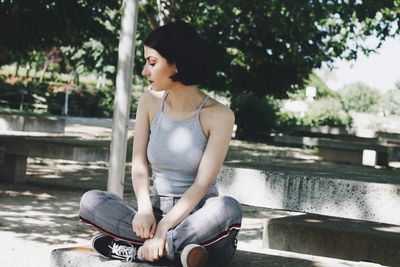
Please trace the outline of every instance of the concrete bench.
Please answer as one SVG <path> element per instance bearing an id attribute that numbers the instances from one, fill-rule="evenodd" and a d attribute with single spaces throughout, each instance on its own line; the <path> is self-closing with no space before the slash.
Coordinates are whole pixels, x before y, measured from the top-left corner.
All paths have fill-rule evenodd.
<path id="1" fill-rule="evenodd" d="M 377 132 L 377 136 L 379 140 L 379 141 L 385 144 L 400 144 L 400 133 L 392 133 L 379 131 Z"/>
<path id="2" fill-rule="evenodd" d="M 251 206 L 311 213 L 360 220 L 365 220 L 400 225 L 400 214 L 399 210 L 400 204 L 400 183 L 398 172 L 378 172 L 379 170 L 372 170 L 367 173 L 363 173 L 351 168 L 330 170 L 326 168 L 312 168 L 308 166 L 301 167 L 279 166 L 267 166 L 258 169 L 243 167 L 223 166 L 217 181 L 220 194 L 234 196 L 240 203 Z"/>
<path id="3" fill-rule="evenodd" d="M 0 130 L 26 131 L 40 132 L 57 133 L 64 133 L 65 125 L 65 119 L 63 118 L 52 116 L 38 116 L 22 115 L 18 115 L 0 114 Z"/>
<path id="4" fill-rule="evenodd" d="M 400 204 L 400 181 L 384 175 L 378 176 L 372 173 L 363 177 L 356 176 L 353 170 L 349 173 L 330 173 L 326 170 L 322 172 L 308 168 L 301 169 L 295 168 L 269 166 L 262 170 L 224 166 L 217 181 L 221 194 L 233 196 L 246 205 L 279 209 L 279 212 L 269 209 L 259 214 L 264 226 L 260 228 L 263 238 L 262 243 L 267 248 L 252 249 L 253 252 L 243 251 L 243 242 L 239 233 L 239 250 L 230 266 L 297 266 L 330 266 L 381 266 L 386 263 L 392 266 L 399 266 L 400 224 L 400 215 L 398 211 Z M 125 263 L 105 259 L 95 254 L 93 250 L 87 247 L 73 247 L 53 250 L 51 254 L 51 267 L 100 266 L 131 267 L 136 266 L 148 267 L 153 265 L 142 263 Z M 327 214 L 332 216 L 309 214 L 303 212 Z M 365 220 L 382 221 L 387 223 L 373 223 Z M 283 210 L 302 211 L 300 212 L 288 212 Z M 359 220 L 344 219 L 343 217 L 359 219 Z M 369 263 L 365 261 L 374 261 L 379 263 Z M 307 253 L 312 255 L 300 254 Z"/>
<path id="5" fill-rule="evenodd" d="M 21 183 L 25 182 L 26 177 L 27 157 L 34 157 L 60 159 L 79 161 L 108 161 L 110 141 L 81 140 L 63 137 L 37 136 L 13 136 L 7 135 L 5 136 L 0 136 L 0 147 L 4 147 L 4 160 L 2 164 L 0 164 L 0 181 L 11 181 Z"/>
<path id="6" fill-rule="evenodd" d="M 343 140 L 348 140 L 366 142 L 377 142 L 378 140 L 377 134 L 375 131 L 366 129 L 352 129 L 350 130 L 345 127 L 338 127 L 330 126 L 324 125 L 326 126 L 293 126 L 287 134 L 297 136 L 320 137 Z"/>
<path id="7" fill-rule="evenodd" d="M 4 148 L 2 147 L 0 147 L 0 164 L 3 164 L 4 160 Z"/>
<path id="8" fill-rule="evenodd" d="M 322 170 L 307 168 L 274 167 L 269 166 L 259 170 L 255 169 L 224 166 L 218 179 L 218 185 L 221 194 L 235 197 L 243 204 L 252 206 L 269 208 L 262 212 L 263 220 L 263 238 L 262 243 L 265 248 L 296 252 L 355 261 L 370 261 L 391 266 L 400 266 L 400 214 L 397 209 L 400 205 L 400 181 L 394 172 L 392 176 L 373 173 L 362 175 L 354 170 L 333 172 L 326 169 Z"/>
<path id="9" fill-rule="evenodd" d="M 288 135 L 277 135 L 274 139 L 275 142 L 295 145 L 317 147 L 319 150 L 319 156 L 324 160 L 332 162 L 345 163 L 351 164 L 373 166 L 377 165 L 384 166 L 388 166 L 390 161 L 400 161 L 400 146 L 393 144 L 382 144 L 370 142 L 366 142 L 334 139 L 315 137 L 292 136 Z"/>
<path id="10" fill-rule="evenodd" d="M 269 219 L 265 221 L 263 233 L 263 246 L 267 248 L 282 250 L 341 259 L 356 261 L 368 261 L 390 266 L 400 266 L 400 226 L 366 221 L 354 220 L 314 214 L 304 214 L 302 215 L 288 216 Z"/>
<path id="11" fill-rule="evenodd" d="M 241 267 L 245 266 L 254 267 L 282 266 L 289 267 L 313 267 L 317 266 L 322 267 L 373 267 L 382 266 L 376 264 L 339 260 L 313 256 L 299 255 L 288 253 L 281 253 L 270 250 L 266 250 L 259 252 L 253 252 L 238 250 L 230 266 L 231 267 Z M 172 266 L 170 265 L 166 265 L 143 263 L 126 263 L 116 260 L 109 260 L 97 255 L 90 247 L 70 247 L 68 248 L 63 248 L 52 250 L 50 258 L 50 267 L 133 267 Z"/>

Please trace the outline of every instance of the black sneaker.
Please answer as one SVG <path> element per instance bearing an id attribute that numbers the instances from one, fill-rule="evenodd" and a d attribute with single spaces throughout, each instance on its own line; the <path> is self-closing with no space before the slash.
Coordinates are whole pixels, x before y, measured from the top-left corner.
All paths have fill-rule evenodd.
<path id="1" fill-rule="evenodd" d="M 101 255 L 107 258 L 117 259 L 122 261 L 131 262 L 141 262 L 140 257 L 138 257 L 138 250 L 142 245 L 137 245 L 121 240 L 112 238 L 111 236 L 106 235 L 102 233 L 97 233 L 92 239 L 92 245 L 95 250 Z"/>

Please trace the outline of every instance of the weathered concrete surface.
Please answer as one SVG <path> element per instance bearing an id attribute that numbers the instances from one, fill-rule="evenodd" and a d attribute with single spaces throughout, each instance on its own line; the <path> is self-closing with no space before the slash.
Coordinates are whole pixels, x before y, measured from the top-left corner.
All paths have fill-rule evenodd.
<path id="1" fill-rule="evenodd" d="M 241 203 L 254 206 L 312 213 L 347 218 L 373 221 L 400 225 L 400 177 L 396 177 L 354 172 L 350 171 L 325 172 L 321 169 L 317 170 L 287 167 L 266 167 L 262 169 L 255 169 L 224 166 L 218 178 L 218 186 L 221 194 L 230 195 L 238 199 Z"/>
<path id="2" fill-rule="evenodd" d="M 0 181 L 5 182 L 7 182 L 24 183 L 26 179 L 27 157 L 26 156 L 14 155 L 5 155 L 4 157 L 4 161 L 0 163 Z"/>
<path id="3" fill-rule="evenodd" d="M 282 253 L 266 254 L 273 251 L 264 250 L 263 253 L 242 251 L 238 250 L 230 266 L 231 267 L 241 267 L 245 266 L 258 267 L 266 267 L 270 266 L 285 267 L 345 267 L 358 266 L 363 267 L 382 266 L 376 264 L 357 262 L 346 261 L 334 259 L 287 253 Z M 87 247 L 74 247 L 70 248 L 55 249 L 51 253 L 50 267 L 105 267 L 146 267 L 155 266 L 154 264 L 140 263 L 126 263 L 116 260 L 108 260 L 95 254 L 93 250 Z M 172 266 L 170 265 L 155 265 L 158 266 Z"/>
<path id="4" fill-rule="evenodd" d="M 65 119 L 61 117 L 49 116 L 38 116 L 20 115 L 16 115 L 0 114 L 0 130 L 30 131 L 37 132 L 62 133 L 64 133 L 65 123 Z"/>
<path id="5" fill-rule="evenodd" d="M 373 166 L 377 165 L 382 166 L 388 166 L 390 161 L 399 161 L 400 151 L 400 146 L 393 144 L 381 144 L 367 139 L 359 138 L 361 140 L 347 140 L 315 137 L 301 136 L 277 135 L 274 139 L 276 142 L 288 144 L 311 146 L 319 148 L 319 155 L 323 160 L 332 162 L 345 163 L 359 165 L 366 165 Z M 366 163 L 366 159 L 365 151 L 373 151 L 375 154 L 375 159 Z"/>
<path id="6" fill-rule="evenodd" d="M 0 164 L 3 164 L 4 160 L 4 153 L 5 155 L 4 151 L 4 147 L 0 147 Z"/>
<path id="7" fill-rule="evenodd" d="M 13 136 L 0 136 L 0 146 L 4 147 L 6 155 L 7 154 L 28 156 L 31 157 L 36 157 L 60 159 L 80 161 L 107 161 L 109 156 L 109 141 L 81 140 L 64 138 L 62 137 L 35 137 Z"/>
<path id="8" fill-rule="evenodd" d="M 400 133 L 392 133 L 388 132 L 378 131 L 377 134 L 380 141 L 387 144 L 387 143 L 400 144 Z"/>
<path id="9" fill-rule="evenodd" d="M 302 214 L 304 215 L 290 216 L 270 219 L 265 223 L 264 234 L 264 246 L 268 248 L 329 257 L 357 261 L 366 261 L 378 263 L 390 266 L 400 266 L 400 226 L 387 224 L 356 220 L 344 219 L 333 217 L 310 214 Z"/>
<path id="10" fill-rule="evenodd" d="M 0 163 L 0 181 L 13 181 L 19 183 L 24 183 L 25 181 L 26 165 L 27 157 L 32 157 L 49 158 L 69 160 L 80 161 L 108 161 L 109 155 L 109 141 L 100 141 L 76 140 L 64 138 L 40 137 L 8 136 L 0 136 L 0 147 L 4 148 L 5 154 L 3 163 Z"/>

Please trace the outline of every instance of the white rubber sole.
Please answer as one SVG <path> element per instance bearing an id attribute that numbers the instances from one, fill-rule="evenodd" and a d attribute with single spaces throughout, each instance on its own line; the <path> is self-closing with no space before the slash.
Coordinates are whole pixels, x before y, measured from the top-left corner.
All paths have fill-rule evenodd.
<path id="1" fill-rule="evenodd" d="M 195 248 L 199 247 L 204 250 L 204 247 L 200 245 L 196 244 L 190 244 L 186 246 L 185 246 L 181 254 L 180 259 L 183 266 L 184 267 L 190 267 L 187 263 L 187 259 L 191 251 Z"/>

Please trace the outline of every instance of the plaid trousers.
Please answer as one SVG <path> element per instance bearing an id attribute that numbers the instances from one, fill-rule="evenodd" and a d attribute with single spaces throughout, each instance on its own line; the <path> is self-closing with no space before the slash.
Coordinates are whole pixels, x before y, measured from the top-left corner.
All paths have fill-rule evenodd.
<path id="1" fill-rule="evenodd" d="M 206 195 L 186 218 L 174 228 L 167 232 L 166 241 L 168 244 L 167 258 L 173 260 L 187 244 L 199 244 L 204 246 L 209 254 L 209 262 L 212 264 L 228 264 L 231 260 L 236 250 L 237 241 L 236 237 L 241 225 L 242 217 L 242 210 L 240 204 L 234 198 L 227 196 Z M 85 193 L 81 198 L 79 216 L 82 221 L 93 226 L 102 232 L 115 238 L 138 244 L 143 244 L 144 240 L 136 235 L 133 231 L 132 225 L 132 221 L 137 211 L 134 207 L 116 195 L 106 191 L 96 190 L 92 190 Z M 180 197 L 168 197 L 155 194 L 152 199 L 153 209 L 157 222 L 177 203 Z"/>

